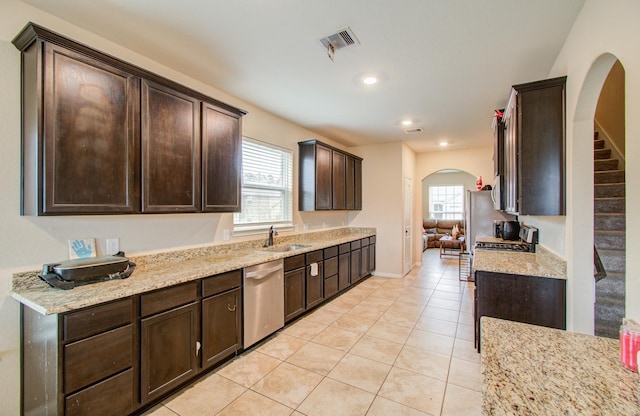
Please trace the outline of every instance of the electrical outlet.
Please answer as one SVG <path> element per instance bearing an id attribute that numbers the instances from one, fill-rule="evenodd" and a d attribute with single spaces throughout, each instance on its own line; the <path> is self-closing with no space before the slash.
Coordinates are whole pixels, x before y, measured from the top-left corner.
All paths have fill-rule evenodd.
<path id="1" fill-rule="evenodd" d="M 109 238 L 107 239 L 106 240 L 106 250 L 108 255 L 113 255 L 119 252 L 119 238 Z"/>

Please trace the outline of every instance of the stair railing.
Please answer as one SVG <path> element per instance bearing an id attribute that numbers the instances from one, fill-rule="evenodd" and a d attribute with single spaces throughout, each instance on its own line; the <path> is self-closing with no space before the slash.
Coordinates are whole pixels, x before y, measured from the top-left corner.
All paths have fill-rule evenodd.
<path id="1" fill-rule="evenodd" d="M 595 269 L 594 278 L 596 282 L 597 282 L 605 278 L 607 275 L 606 271 L 601 260 L 597 249 L 594 244 L 594 271 Z"/>

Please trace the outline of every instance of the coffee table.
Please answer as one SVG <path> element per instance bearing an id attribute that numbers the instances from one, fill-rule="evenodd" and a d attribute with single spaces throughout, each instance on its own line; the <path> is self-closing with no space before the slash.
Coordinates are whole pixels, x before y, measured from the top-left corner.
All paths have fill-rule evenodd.
<path id="1" fill-rule="evenodd" d="M 465 242 L 465 237 L 461 236 L 455 239 L 448 235 L 439 238 L 440 246 L 440 259 L 444 255 L 458 256 L 465 251 L 466 247 Z"/>

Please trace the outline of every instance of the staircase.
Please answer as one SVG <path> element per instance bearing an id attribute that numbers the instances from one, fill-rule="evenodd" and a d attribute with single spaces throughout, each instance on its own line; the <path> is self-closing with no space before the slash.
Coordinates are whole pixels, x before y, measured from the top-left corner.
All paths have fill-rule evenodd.
<path id="1" fill-rule="evenodd" d="M 598 132 L 594 132 L 594 243 L 606 272 L 606 277 L 596 282 L 595 327 L 595 335 L 613 338 L 619 338 L 619 328 L 625 313 L 625 260 L 626 253 L 625 189 L 625 171 L 618 168 L 618 159 L 611 159 L 611 149 L 605 148 L 605 140 L 598 138 Z"/>

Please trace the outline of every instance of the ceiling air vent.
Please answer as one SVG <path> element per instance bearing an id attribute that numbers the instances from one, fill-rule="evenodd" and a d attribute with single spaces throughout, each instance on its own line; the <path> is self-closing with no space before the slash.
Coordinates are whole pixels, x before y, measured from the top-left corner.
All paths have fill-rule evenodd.
<path id="1" fill-rule="evenodd" d="M 334 54 L 336 50 L 344 48 L 349 46 L 356 45 L 360 43 L 359 41 L 349 26 L 335 33 L 319 39 L 320 44 L 325 48 L 329 57 L 333 61 Z"/>
<path id="2" fill-rule="evenodd" d="M 405 134 L 414 134 L 421 133 L 424 131 L 423 128 L 414 128 L 410 129 L 405 129 L 403 130 Z"/>

